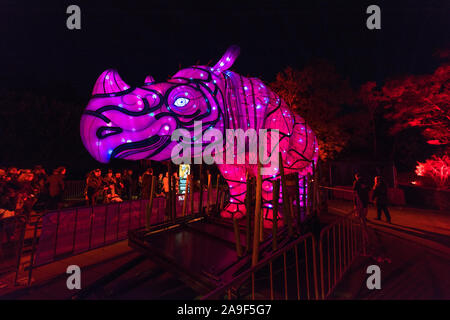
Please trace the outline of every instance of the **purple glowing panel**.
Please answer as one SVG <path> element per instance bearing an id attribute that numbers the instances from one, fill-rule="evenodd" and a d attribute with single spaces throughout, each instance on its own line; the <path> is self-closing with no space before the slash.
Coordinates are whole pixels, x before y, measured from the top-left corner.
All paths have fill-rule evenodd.
<path id="1" fill-rule="evenodd" d="M 176 129 L 182 128 L 187 130 L 194 136 L 194 121 L 202 121 L 202 134 L 212 127 L 224 133 L 226 129 L 256 129 L 278 129 L 280 139 L 279 146 L 286 174 L 297 172 L 302 176 L 312 172 L 312 164 L 316 162 L 318 157 L 318 148 L 317 139 L 311 129 L 300 116 L 292 112 L 281 98 L 257 78 L 247 78 L 229 70 L 239 54 L 239 48 L 233 45 L 213 67 L 203 66 L 193 66 L 179 71 L 171 78 L 164 82 L 155 82 L 152 76 L 147 76 L 142 87 L 131 87 L 124 82 L 115 70 L 107 70 L 101 74 L 95 84 L 92 97 L 81 119 L 81 135 L 84 145 L 92 156 L 99 161 L 105 163 L 114 158 L 133 160 L 148 159 L 163 161 L 170 160 L 172 149 L 178 142 L 171 140 L 171 134 Z M 218 164 L 218 168 L 228 183 L 231 197 L 230 202 L 222 216 L 245 215 L 244 203 L 247 171 L 251 177 L 256 174 L 256 165 Z M 263 176 L 263 196 L 266 219 L 271 219 L 270 203 L 272 196 L 271 180 L 280 175 L 276 167 L 272 175 Z M 203 143 L 202 148 L 206 147 L 209 143 Z M 227 149 L 228 141 L 223 147 Z"/>

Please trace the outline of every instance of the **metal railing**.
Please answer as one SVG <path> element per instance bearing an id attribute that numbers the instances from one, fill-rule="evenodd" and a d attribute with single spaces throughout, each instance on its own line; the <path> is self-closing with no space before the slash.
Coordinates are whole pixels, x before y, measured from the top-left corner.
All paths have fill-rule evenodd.
<path id="1" fill-rule="evenodd" d="M 12 216 L 14 217 L 2 218 L 0 220 L 0 274 L 15 270 L 17 258 L 20 247 L 19 245 L 20 243 L 23 226 L 21 219 L 17 216 Z"/>
<path id="2" fill-rule="evenodd" d="M 360 222 L 354 219 L 353 215 L 355 211 L 353 210 L 345 216 L 340 218 L 334 223 L 327 226 L 321 230 L 319 240 L 320 273 L 321 293 L 321 299 L 325 299 L 334 289 L 359 253 L 365 251 L 365 246 L 362 228 Z"/>
<path id="3" fill-rule="evenodd" d="M 227 298 L 231 300 L 233 296 L 238 299 L 249 297 L 251 300 L 260 299 L 269 299 L 273 300 L 279 298 L 288 300 L 291 296 L 300 299 L 304 295 L 308 300 L 312 297 L 319 298 L 319 292 L 317 272 L 316 246 L 316 242 L 312 234 L 308 233 L 300 237 L 287 245 L 275 251 L 268 256 L 264 258 L 256 265 L 225 284 L 219 287 L 208 294 L 202 297 L 202 300 Z M 305 287 L 300 286 L 305 282 Z M 295 279 L 294 283 L 289 279 Z M 281 282 L 282 288 L 278 287 Z M 268 271 L 268 275 L 264 271 Z"/>
<path id="4" fill-rule="evenodd" d="M 129 229 L 143 226 L 145 222 L 144 209 L 149 200 L 136 200 L 126 202 L 106 204 L 89 207 L 78 207 L 58 210 L 46 213 L 32 225 L 31 246 L 29 255 L 24 255 L 21 247 L 18 251 L 15 280 L 16 284 L 20 273 L 27 269 L 27 284 L 31 285 L 32 273 L 34 268 L 62 259 L 126 239 Z M 155 223 L 160 222 L 161 218 L 157 214 L 151 222 Z M 158 206 L 154 210 L 158 212 Z M 24 241 L 22 237 L 22 246 Z"/>
<path id="5" fill-rule="evenodd" d="M 88 207 L 78 207 L 62 209 L 46 213 L 32 225 L 31 257 L 27 260 L 28 268 L 28 284 L 30 284 L 33 269 L 46 264 L 120 241 L 127 239 L 129 230 L 146 226 L 146 210 L 150 200 L 141 200 L 104 204 Z M 150 216 L 150 224 L 155 225 L 172 219 L 165 210 L 167 202 L 166 197 L 155 197 L 153 201 Z M 194 214 L 188 207 L 184 213 L 182 209 L 184 200 L 177 196 L 175 201 L 177 217 Z M 25 270 L 19 248 L 13 258 L 17 256 L 16 279 L 21 271 Z M 207 193 L 203 191 L 203 209 L 208 205 Z M 200 192 L 194 192 L 194 199 L 199 203 Z M 213 192 L 208 196 L 213 197 Z"/>
<path id="6" fill-rule="evenodd" d="M 258 299 L 285 299 L 308 299 L 326 299 L 340 281 L 358 254 L 364 251 L 365 245 L 363 238 L 361 226 L 357 220 L 353 218 L 353 211 L 326 227 L 320 233 L 318 245 L 313 234 L 309 233 L 298 238 L 270 254 L 253 267 L 234 278 L 201 298 L 202 300 L 213 299 L 235 299 L 249 298 L 253 300 Z"/>

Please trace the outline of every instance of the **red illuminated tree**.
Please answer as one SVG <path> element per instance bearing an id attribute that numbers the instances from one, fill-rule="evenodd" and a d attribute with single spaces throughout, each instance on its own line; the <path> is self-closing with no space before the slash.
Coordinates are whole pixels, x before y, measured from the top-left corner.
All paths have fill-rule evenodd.
<path id="1" fill-rule="evenodd" d="M 390 80 L 386 82 L 376 100 L 387 109 L 386 118 L 394 123 L 390 133 L 395 134 L 409 127 L 417 127 L 421 129 L 429 144 L 442 146 L 447 151 L 450 146 L 450 64 L 440 66 L 432 75 L 411 76 Z"/>
<path id="2" fill-rule="evenodd" d="M 432 179 L 438 188 L 446 188 L 450 187 L 450 157 L 445 155 L 441 157 L 434 156 L 430 159 L 427 160 L 423 163 L 418 162 L 415 173 L 419 176 L 424 177 L 428 177 Z"/>

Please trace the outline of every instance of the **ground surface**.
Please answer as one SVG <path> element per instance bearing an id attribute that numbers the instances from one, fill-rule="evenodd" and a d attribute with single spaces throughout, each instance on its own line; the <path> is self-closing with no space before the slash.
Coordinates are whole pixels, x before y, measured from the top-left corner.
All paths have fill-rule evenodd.
<path id="1" fill-rule="evenodd" d="M 367 257 L 358 258 L 329 298 L 334 299 L 450 299 L 450 213 L 419 209 L 394 207 L 390 209 L 393 224 L 384 223 L 385 218 L 381 221 L 375 220 L 376 213 L 374 208 L 370 208 L 368 216 L 369 234 L 371 243 Z M 367 277 L 366 270 L 368 266 L 376 264 L 381 268 L 381 290 L 367 290 L 366 281 Z M 341 214 L 350 210 L 351 204 L 347 202 L 337 201 L 332 201 L 329 205 L 330 212 Z"/>

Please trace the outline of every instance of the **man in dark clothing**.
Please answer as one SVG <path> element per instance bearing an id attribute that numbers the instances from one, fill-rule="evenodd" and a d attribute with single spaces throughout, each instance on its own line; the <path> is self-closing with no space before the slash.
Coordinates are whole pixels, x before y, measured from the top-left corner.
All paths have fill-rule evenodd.
<path id="1" fill-rule="evenodd" d="M 388 208 L 388 189 L 386 184 L 384 180 L 381 176 L 377 176 L 376 178 L 375 176 L 375 183 L 373 189 L 373 193 L 372 197 L 375 202 L 377 209 L 377 220 L 381 220 L 381 212 L 383 211 L 386 217 L 388 223 L 391 223 L 391 217 Z"/>
<path id="2" fill-rule="evenodd" d="M 48 190 L 49 194 L 48 209 L 58 209 L 62 200 L 63 193 L 65 188 L 64 181 L 64 176 L 66 172 L 65 168 L 60 167 L 60 168 L 54 170 L 52 174 L 48 179 Z"/>
<path id="3" fill-rule="evenodd" d="M 38 188 L 39 186 L 39 195 L 38 200 L 36 206 L 40 208 L 44 207 L 48 200 L 48 177 L 44 169 L 41 165 L 37 165 L 34 169 L 33 171 L 34 175 L 34 183 Z"/>
<path id="4" fill-rule="evenodd" d="M 131 200 L 131 193 L 130 195 L 131 190 L 130 190 L 132 182 L 132 177 L 128 175 L 128 170 L 126 169 L 124 170 L 123 171 L 122 178 L 121 178 L 123 186 L 122 199 L 127 200 Z"/>
<path id="5" fill-rule="evenodd" d="M 363 238 L 366 243 L 369 241 L 367 226 L 366 222 L 367 218 L 369 198 L 369 188 L 362 179 L 360 174 L 356 172 L 355 176 L 355 180 L 353 185 L 354 195 L 354 201 L 355 209 L 360 220 L 363 228 Z"/>
<path id="6" fill-rule="evenodd" d="M 94 169 L 88 176 L 86 183 L 86 188 L 87 204 L 88 206 L 92 206 L 96 205 L 97 201 L 97 198 L 99 194 L 103 189 L 103 180 L 101 176 L 101 170 L 99 169 Z"/>
<path id="7" fill-rule="evenodd" d="M 115 175 L 115 186 L 114 184 L 115 189 L 115 193 L 121 198 L 123 198 L 124 190 L 124 182 L 122 178 L 122 176 L 120 172 L 116 172 Z"/>
<path id="8" fill-rule="evenodd" d="M 354 195 L 354 203 L 357 211 L 360 217 L 364 217 L 364 219 L 367 215 L 369 199 L 369 188 L 364 182 L 359 173 L 355 174 L 355 180 L 353 185 Z"/>

